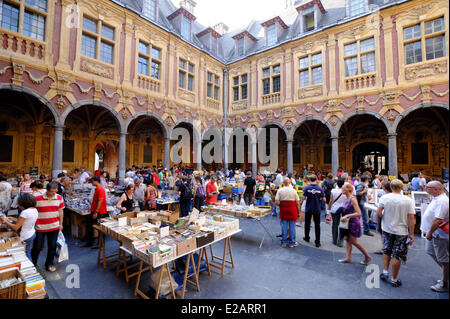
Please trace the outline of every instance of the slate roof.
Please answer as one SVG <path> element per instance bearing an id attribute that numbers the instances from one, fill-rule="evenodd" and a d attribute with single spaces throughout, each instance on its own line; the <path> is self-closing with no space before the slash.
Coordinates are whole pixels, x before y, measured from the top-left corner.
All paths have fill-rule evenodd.
<path id="1" fill-rule="evenodd" d="M 297 0 L 293 5 L 286 8 L 280 8 L 280 13 L 258 21 L 252 20 L 247 26 L 228 32 L 218 39 L 218 47 L 217 55 L 212 55 L 199 39 L 198 35 L 203 33 L 211 26 L 205 26 L 196 21 L 192 21 L 192 40 L 188 42 L 195 47 L 214 57 L 216 59 L 225 64 L 229 64 L 280 45 L 280 44 L 295 40 L 315 33 L 330 27 L 341 24 L 368 14 L 372 13 L 371 8 L 374 7 L 380 9 L 409 1 L 410 0 L 399 0 L 395 1 L 383 0 L 369 0 L 369 11 L 358 16 L 350 17 L 346 17 L 346 0 L 322 0 L 320 1 L 325 11 L 316 29 L 308 32 L 300 33 L 300 14 L 295 9 L 310 2 L 316 2 L 319 0 Z M 181 8 L 174 5 L 172 0 L 158 0 L 158 16 L 157 21 L 147 20 L 167 31 L 173 33 L 181 38 L 181 36 L 172 24 L 168 17 Z M 265 40 L 263 23 L 278 17 L 287 25 L 275 45 L 267 46 Z M 246 48 L 246 55 L 238 57 L 235 51 L 235 40 L 232 38 L 242 33 L 247 34 L 247 31 L 255 40 L 250 48 Z M 144 0 L 109 0 L 129 9 L 142 16 Z"/>

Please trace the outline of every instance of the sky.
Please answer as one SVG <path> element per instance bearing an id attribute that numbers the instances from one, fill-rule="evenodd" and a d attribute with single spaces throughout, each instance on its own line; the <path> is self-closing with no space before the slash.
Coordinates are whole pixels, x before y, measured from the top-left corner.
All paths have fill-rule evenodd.
<path id="1" fill-rule="evenodd" d="M 248 25 L 252 19 L 258 20 L 278 15 L 286 7 L 286 0 L 195 0 L 197 4 L 194 10 L 194 14 L 196 17 L 198 22 L 206 26 L 213 26 L 220 22 L 224 22 L 230 29 L 230 31 Z M 177 0 L 171 0 L 176 6 L 180 2 Z"/>

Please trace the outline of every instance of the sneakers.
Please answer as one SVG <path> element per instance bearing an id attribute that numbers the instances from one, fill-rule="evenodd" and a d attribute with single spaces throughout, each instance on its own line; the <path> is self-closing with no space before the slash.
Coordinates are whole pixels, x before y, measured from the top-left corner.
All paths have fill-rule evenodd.
<path id="1" fill-rule="evenodd" d="M 449 290 L 447 286 L 446 286 L 444 281 L 440 280 L 437 281 L 439 282 L 435 285 L 430 287 L 433 291 L 441 293 L 442 292 L 448 292 Z"/>
<path id="2" fill-rule="evenodd" d="M 56 271 L 56 267 L 53 265 L 48 266 L 46 267 L 46 271 L 50 272 L 54 272 Z"/>
<path id="3" fill-rule="evenodd" d="M 398 279 L 395 281 L 394 282 L 391 278 L 390 282 L 392 286 L 392 287 L 397 288 L 401 286 L 402 284 L 402 282 Z"/>
<path id="4" fill-rule="evenodd" d="M 309 237 L 308 239 L 305 237 L 302 239 L 307 242 L 311 242 L 310 241 Z"/>
<path id="5" fill-rule="evenodd" d="M 296 242 L 293 244 L 289 244 L 289 248 L 295 248 L 296 247 L 300 245 L 298 244 L 300 243 Z"/>
<path id="6" fill-rule="evenodd" d="M 380 279 L 384 281 L 388 281 L 389 277 L 389 275 L 387 274 L 382 273 L 380 276 Z"/>
<path id="7" fill-rule="evenodd" d="M 316 248 L 320 248 L 321 246 L 321 244 L 319 243 L 315 243 Z"/>
<path id="8" fill-rule="evenodd" d="M 363 233 L 365 234 L 364 235 L 368 236 L 373 237 L 374 235 L 372 232 L 368 231 Z"/>

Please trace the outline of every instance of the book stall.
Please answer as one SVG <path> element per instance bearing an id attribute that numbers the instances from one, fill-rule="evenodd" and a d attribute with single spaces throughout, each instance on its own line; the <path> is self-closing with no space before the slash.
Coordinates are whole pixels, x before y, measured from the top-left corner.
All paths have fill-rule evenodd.
<path id="1" fill-rule="evenodd" d="M 45 281 L 25 254 L 25 247 L 15 232 L 9 232 L 7 228 L 0 228 L 0 299 L 44 299 L 46 296 L 45 285 Z"/>
<path id="2" fill-rule="evenodd" d="M 150 298 L 139 288 L 143 272 L 150 271 L 154 290 L 156 299 L 162 295 L 176 297 L 175 291 L 179 290 L 183 299 L 187 283 L 193 284 L 200 292 L 198 279 L 200 271 L 207 271 L 210 276 L 210 267 L 218 268 L 224 275 L 225 262 L 234 266 L 231 245 L 231 236 L 240 232 L 238 219 L 224 216 L 214 216 L 203 214 L 194 209 L 190 216 L 179 218 L 177 213 L 170 214 L 166 211 L 147 211 L 136 213 L 129 213 L 114 217 L 102 219 L 97 227 L 101 234 L 101 239 L 99 243 L 98 264 L 102 259 L 104 268 L 109 263 L 117 263 L 116 275 L 124 272 L 126 281 L 131 277 L 138 276 L 134 294 L 146 299 Z M 110 256 L 105 256 L 104 241 L 103 236 L 108 236 L 119 242 L 121 246 L 117 254 Z M 214 256 L 212 245 L 224 240 L 224 250 L 222 256 Z M 136 258 L 140 261 L 134 265 L 128 265 L 127 256 Z M 130 275 L 129 269 L 140 267 L 137 271 Z M 160 290 L 164 282 L 168 283 L 165 291 Z M 106 261 L 108 258 L 118 256 L 114 261 Z M 228 254 L 231 260 L 226 260 Z M 213 260 L 218 259 L 218 263 Z M 194 280 L 190 280 L 193 276 Z"/>
<path id="3" fill-rule="evenodd" d="M 157 206 L 157 210 L 168 210 L 178 212 L 179 212 L 180 209 L 179 204 L 180 197 L 179 199 L 178 191 L 174 190 L 158 190 L 158 197 L 156 201 Z"/>
<path id="4" fill-rule="evenodd" d="M 202 210 L 212 215 L 222 214 L 239 218 L 246 219 L 250 219 L 256 221 L 262 227 L 264 231 L 264 235 L 262 239 L 259 247 L 261 248 L 267 234 L 273 240 L 274 237 L 267 226 L 262 222 L 262 218 L 272 213 L 272 206 L 252 206 L 254 205 L 247 206 L 229 203 L 224 200 L 222 202 L 218 202 L 217 205 L 210 205 L 202 207 Z"/>

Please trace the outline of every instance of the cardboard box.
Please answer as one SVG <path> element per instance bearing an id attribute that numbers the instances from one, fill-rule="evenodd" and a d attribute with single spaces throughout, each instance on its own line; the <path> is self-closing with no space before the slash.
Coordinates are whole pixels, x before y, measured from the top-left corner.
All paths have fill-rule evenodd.
<path id="1" fill-rule="evenodd" d="M 186 238 L 186 240 L 177 244 L 177 256 L 180 256 L 192 251 L 196 249 L 197 247 L 197 243 L 196 238 L 192 237 L 190 238 Z"/>
<path id="2" fill-rule="evenodd" d="M 0 249 L 7 249 L 20 244 L 20 240 L 18 235 L 16 233 L 12 232 L 2 232 L 0 236 L 0 237 L 9 238 L 10 238 L 10 241 L 5 243 L 0 243 Z"/>
<path id="3" fill-rule="evenodd" d="M 0 289 L 0 299 L 25 299 L 26 297 L 26 283 L 23 277 L 20 272 L 16 269 L 15 269 L 1 273 L 0 274 L 0 281 L 15 277 L 16 278 L 21 278 L 22 282 L 18 283 L 2 289 Z"/>

